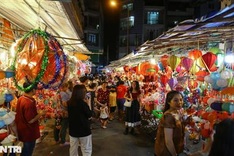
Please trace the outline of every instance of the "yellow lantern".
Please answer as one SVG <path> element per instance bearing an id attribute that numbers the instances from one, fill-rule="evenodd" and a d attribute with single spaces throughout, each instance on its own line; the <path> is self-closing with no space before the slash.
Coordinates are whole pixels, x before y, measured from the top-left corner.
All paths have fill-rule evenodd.
<path id="1" fill-rule="evenodd" d="M 181 59 L 178 57 L 174 55 L 171 55 L 168 60 L 168 63 L 172 70 L 174 71 L 176 67 L 180 64 Z"/>

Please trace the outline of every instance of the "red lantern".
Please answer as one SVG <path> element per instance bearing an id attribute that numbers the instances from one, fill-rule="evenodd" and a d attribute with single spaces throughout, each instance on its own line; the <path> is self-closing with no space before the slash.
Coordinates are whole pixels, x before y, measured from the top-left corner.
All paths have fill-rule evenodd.
<path id="1" fill-rule="evenodd" d="M 195 60 L 201 57 L 202 56 L 202 52 L 200 50 L 196 49 L 191 51 L 188 53 L 189 58 L 193 59 L 194 60 Z"/>
<path id="2" fill-rule="evenodd" d="M 217 59 L 217 56 L 214 54 L 210 52 L 205 53 L 207 54 L 202 55 L 202 58 L 204 62 L 205 63 L 207 68 L 210 70 L 215 63 Z"/>

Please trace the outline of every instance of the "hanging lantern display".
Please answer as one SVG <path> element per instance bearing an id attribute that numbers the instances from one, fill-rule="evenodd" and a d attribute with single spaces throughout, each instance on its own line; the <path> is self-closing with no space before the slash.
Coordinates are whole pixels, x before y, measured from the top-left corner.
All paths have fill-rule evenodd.
<path id="1" fill-rule="evenodd" d="M 198 50 L 199 49 L 195 49 L 188 52 L 188 57 L 194 60 L 196 60 L 202 56 L 202 51 Z"/>
<path id="2" fill-rule="evenodd" d="M 193 65 L 193 61 L 194 63 L 193 59 L 186 57 L 184 58 L 183 58 L 181 62 L 182 66 L 187 70 L 185 71 L 189 71 Z"/>
<path id="3" fill-rule="evenodd" d="M 138 70 L 139 74 L 146 75 L 148 75 L 153 74 L 158 72 L 158 66 L 150 63 L 150 62 L 147 61 L 147 62 L 140 63 L 138 66 Z"/>
<path id="4" fill-rule="evenodd" d="M 171 68 L 173 71 L 174 71 L 176 67 L 180 64 L 181 59 L 178 57 L 174 55 L 171 55 L 168 59 L 168 64 Z"/>
<path id="5" fill-rule="evenodd" d="M 63 51 L 59 43 L 49 34 L 39 29 L 36 29 L 29 32 L 22 37 L 18 42 L 15 48 L 16 52 L 12 68 L 15 73 L 14 79 L 16 87 L 20 90 L 25 91 L 30 90 L 36 86 L 39 82 L 43 84 L 45 88 L 50 87 L 58 87 L 64 82 L 65 76 L 67 72 L 66 67 L 66 56 Z M 29 87 L 25 88 L 22 86 L 25 81 L 32 83 Z"/>
<path id="6" fill-rule="evenodd" d="M 207 69 L 208 67 L 208 70 L 212 69 L 212 68 L 215 63 L 217 59 L 217 56 L 214 54 L 210 52 L 205 53 L 207 54 L 202 55 L 202 59 L 204 62 L 206 66 Z"/>

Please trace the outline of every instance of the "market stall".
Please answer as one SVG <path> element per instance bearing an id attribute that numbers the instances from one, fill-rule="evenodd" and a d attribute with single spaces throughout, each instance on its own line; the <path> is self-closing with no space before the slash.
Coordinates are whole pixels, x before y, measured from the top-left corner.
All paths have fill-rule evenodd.
<path id="1" fill-rule="evenodd" d="M 171 90 L 178 90 L 184 95 L 184 108 L 188 114 L 193 115 L 194 122 L 198 123 L 196 128 L 191 124 L 192 129 L 199 129 L 199 134 L 205 138 L 209 137 L 212 130 L 213 124 L 227 118 L 234 118 L 234 114 L 233 93 L 232 89 L 234 85 L 233 74 L 234 66 L 233 57 L 233 34 L 234 4 L 210 17 L 192 20 L 187 20 L 180 23 L 175 27 L 169 30 L 157 38 L 151 41 L 147 41 L 130 54 L 119 60 L 114 61 L 105 68 L 112 73 L 121 77 L 127 77 L 131 80 L 136 80 L 140 81 L 144 95 L 142 99 L 142 105 L 150 112 L 154 114 L 157 119 L 161 117 L 157 111 L 162 110 L 165 100 L 166 93 Z"/>

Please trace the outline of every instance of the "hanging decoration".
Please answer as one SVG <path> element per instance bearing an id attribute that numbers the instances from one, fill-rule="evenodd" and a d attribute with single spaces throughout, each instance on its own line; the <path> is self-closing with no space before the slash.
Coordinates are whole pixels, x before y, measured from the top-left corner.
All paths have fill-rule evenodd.
<path id="1" fill-rule="evenodd" d="M 190 70 L 192 66 L 194 61 L 193 60 L 193 59 L 186 57 L 184 57 L 181 62 L 182 65 L 186 70 L 188 73 L 189 71 Z"/>
<path id="2" fill-rule="evenodd" d="M 168 64 L 171 68 L 173 71 L 174 71 L 176 67 L 180 64 L 181 59 L 178 57 L 174 55 L 171 55 L 168 59 Z"/>
<path id="3" fill-rule="evenodd" d="M 212 66 L 214 66 L 217 59 L 217 56 L 211 52 L 207 52 L 206 54 L 202 55 L 202 59 L 204 62 L 208 71 L 209 69 L 211 72 L 212 68 L 214 70 L 215 67 Z"/>
<path id="4" fill-rule="evenodd" d="M 195 49 L 188 52 L 188 57 L 194 60 L 196 60 L 202 56 L 202 51 L 198 50 L 199 49 Z"/>
<path id="5" fill-rule="evenodd" d="M 46 32 L 39 29 L 36 29 L 29 32 L 22 37 L 17 43 L 15 47 L 16 52 L 12 68 L 15 73 L 14 80 L 16 86 L 19 90 L 24 91 L 30 90 L 33 88 L 39 83 L 43 84 L 44 88 L 53 87 L 58 87 L 62 83 L 65 78 L 66 72 L 66 57 L 60 45 L 51 35 Z M 32 83 L 29 87 L 25 88 L 22 86 L 25 81 Z"/>

